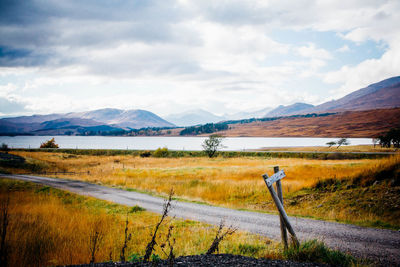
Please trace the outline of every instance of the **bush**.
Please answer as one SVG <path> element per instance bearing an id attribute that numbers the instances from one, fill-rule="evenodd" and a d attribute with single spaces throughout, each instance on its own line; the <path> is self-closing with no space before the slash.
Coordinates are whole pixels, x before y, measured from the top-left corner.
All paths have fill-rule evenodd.
<path id="1" fill-rule="evenodd" d="M 3 142 L 0 148 L 0 151 L 4 151 L 2 152 L 8 153 L 9 149 L 8 145 L 4 143 Z"/>
<path id="2" fill-rule="evenodd" d="M 153 156 L 156 157 L 167 157 L 169 156 L 169 152 L 167 147 L 163 147 L 165 148 L 159 148 L 154 151 Z"/>
<path id="3" fill-rule="evenodd" d="M 144 151 L 140 153 L 140 157 L 144 158 L 145 157 L 150 157 L 151 156 L 151 152 L 147 150 L 145 151 Z"/>
<path id="4" fill-rule="evenodd" d="M 133 206 L 129 211 L 130 213 L 134 213 L 138 212 L 145 211 L 145 209 L 137 205 Z"/>
<path id="5" fill-rule="evenodd" d="M 287 259 L 295 261 L 306 262 L 311 262 L 326 263 L 335 266 L 353 266 L 356 262 L 355 258 L 339 251 L 333 250 L 329 248 L 322 242 L 315 240 L 311 240 L 303 243 L 298 247 L 290 247 L 284 254 Z"/>
<path id="6" fill-rule="evenodd" d="M 53 137 L 52 139 L 48 140 L 40 145 L 40 148 L 59 148 L 58 144 L 55 143 L 55 139 Z"/>

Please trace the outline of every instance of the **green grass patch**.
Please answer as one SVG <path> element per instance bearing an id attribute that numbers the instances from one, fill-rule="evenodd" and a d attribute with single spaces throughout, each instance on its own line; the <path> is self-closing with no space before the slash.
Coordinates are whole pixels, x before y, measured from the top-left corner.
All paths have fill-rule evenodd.
<path id="1" fill-rule="evenodd" d="M 329 248 L 322 242 L 315 240 L 311 240 L 302 243 L 298 248 L 290 247 L 284 254 L 287 259 L 295 261 L 306 262 L 310 262 L 325 263 L 330 264 L 334 266 L 351 266 L 355 265 L 357 261 L 354 257 L 339 251 L 333 250 Z"/>
<path id="2" fill-rule="evenodd" d="M 137 205 L 136 205 L 132 207 L 131 207 L 129 211 L 131 213 L 135 213 L 145 211 L 145 209 Z"/>

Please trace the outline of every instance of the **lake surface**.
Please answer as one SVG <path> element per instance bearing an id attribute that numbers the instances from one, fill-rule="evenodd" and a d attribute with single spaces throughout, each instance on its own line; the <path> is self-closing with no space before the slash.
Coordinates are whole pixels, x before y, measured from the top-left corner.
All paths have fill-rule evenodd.
<path id="1" fill-rule="evenodd" d="M 171 150 L 203 150 L 201 145 L 206 137 L 114 137 L 92 136 L 55 136 L 56 143 L 62 148 L 97 149 L 120 149 L 141 150 L 145 149 L 152 150 L 162 147 L 166 147 Z M 225 147 L 221 150 L 232 151 L 237 151 L 262 148 L 267 147 L 290 147 L 313 146 L 325 146 L 327 142 L 339 139 L 337 138 L 290 138 L 282 137 L 274 138 L 252 137 L 231 137 L 223 139 L 223 144 Z M 5 143 L 11 148 L 39 148 L 40 144 L 54 137 L 52 136 L 14 136 L 16 137 L 0 136 L 0 144 Z M 368 138 L 347 138 L 351 145 L 372 144 L 372 139 Z"/>

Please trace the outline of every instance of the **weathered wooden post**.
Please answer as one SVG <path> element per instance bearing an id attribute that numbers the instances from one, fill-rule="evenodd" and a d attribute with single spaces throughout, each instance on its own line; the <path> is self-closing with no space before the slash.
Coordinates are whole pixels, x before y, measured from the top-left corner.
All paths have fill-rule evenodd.
<path id="1" fill-rule="evenodd" d="M 288 244 L 286 227 L 283 220 L 282 216 L 280 216 L 280 220 L 281 236 L 284 245 L 284 249 L 287 250 L 288 248 Z M 284 206 L 283 197 L 282 187 L 281 184 L 281 180 L 278 180 L 276 183 L 276 187 L 278 196 L 282 206 Z M 279 171 L 279 166 L 275 166 L 274 169 L 274 173 L 278 173 Z"/>
<path id="2" fill-rule="evenodd" d="M 270 177 L 266 174 L 263 175 L 263 178 L 269 190 L 273 200 L 280 214 L 281 228 L 281 233 L 283 242 L 286 250 L 287 248 L 287 242 L 286 227 L 290 234 L 291 234 L 291 238 L 294 246 L 299 247 L 299 242 L 291 225 L 288 217 L 284 209 L 283 204 L 282 188 L 281 185 L 280 180 L 286 176 L 283 170 L 279 171 L 279 167 L 274 167 L 275 174 Z M 275 191 L 273 185 L 274 182 L 277 182 L 277 189 L 279 197 Z"/>

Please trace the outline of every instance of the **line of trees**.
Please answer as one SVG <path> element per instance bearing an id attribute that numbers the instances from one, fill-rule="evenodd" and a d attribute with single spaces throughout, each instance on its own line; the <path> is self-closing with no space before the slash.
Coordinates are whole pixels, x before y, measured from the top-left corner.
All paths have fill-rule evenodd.
<path id="1" fill-rule="evenodd" d="M 229 125 L 225 123 L 215 123 L 217 124 L 211 123 L 209 123 L 204 125 L 187 127 L 180 132 L 180 135 L 194 135 L 208 133 L 213 133 L 219 131 L 227 130 L 229 127 Z"/>
<path id="2" fill-rule="evenodd" d="M 400 128 L 392 128 L 386 133 L 377 137 L 378 141 L 381 146 L 381 147 L 385 147 L 390 148 L 393 144 L 393 147 L 398 148 L 400 147 Z"/>

